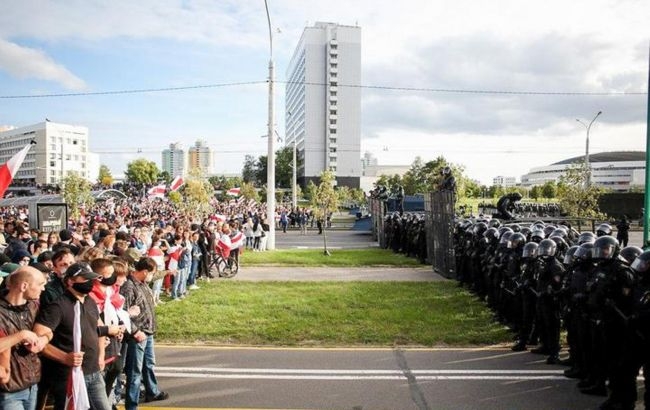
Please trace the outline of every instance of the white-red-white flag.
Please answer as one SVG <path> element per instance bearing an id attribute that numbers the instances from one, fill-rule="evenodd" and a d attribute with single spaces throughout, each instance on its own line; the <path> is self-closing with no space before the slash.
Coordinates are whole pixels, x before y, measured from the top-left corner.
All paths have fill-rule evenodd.
<path id="1" fill-rule="evenodd" d="M 35 141 L 31 141 L 28 145 L 12 156 L 5 164 L 0 167 L 0 198 L 4 197 L 4 194 L 23 162 L 28 152 L 32 145 L 36 144 Z"/>
<path id="2" fill-rule="evenodd" d="M 177 176 L 171 181 L 170 185 L 170 189 L 172 192 L 177 190 L 184 185 L 185 182 L 182 176 Z"/>
<path id="3" fill-rule="evenodd" d="M 147 192 L 149 198 L 163 198 L 165 194 L 166 190 L 166 188 L 165 184 L 160 184 L 149 189 Z"/>
<path id="4" fill-rule="evenodd" d="M 234 187 L 236 188 L 232 188 L 227 191 L 226 194 L 230 196 L 239 196 L 240 194 L 240 190 L 242 190 L 238 187 Z"/>

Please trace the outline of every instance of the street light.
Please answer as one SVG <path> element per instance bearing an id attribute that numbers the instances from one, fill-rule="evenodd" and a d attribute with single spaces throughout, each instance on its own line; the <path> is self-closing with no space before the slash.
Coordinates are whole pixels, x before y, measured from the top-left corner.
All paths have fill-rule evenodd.
<path id="1" fill-rule="evenodd" d="M 271 250 L 275 250 L 275 162 L 274 139 L 273 133 L 274 129 L 274 75 L 273 52 L 273 43 L 271 23 L 267 0 L 264 0 L 267 18 L 269 34 L 270 56 L 268 69 L 269 70 L 268 122 L 268 132 L 267 179 L 267 222 L 269 227 L 269 231 L 267 235 L 267 249 Z"/>
<path id="2" fill-rule="evenodd" d="M 590 129 L 592 125 L 595 121 L 602 113 L 600 110 L 591 121 L 588 125 L 584 122 L 577 118 L 576 121 L 583 125 L 586 129 L 586 147 L 585 162 L 587 169 L 587 177 L 586 186 L 589 187 L 591 183 L 591 172 L 589 156 L 589 139 Z"/>

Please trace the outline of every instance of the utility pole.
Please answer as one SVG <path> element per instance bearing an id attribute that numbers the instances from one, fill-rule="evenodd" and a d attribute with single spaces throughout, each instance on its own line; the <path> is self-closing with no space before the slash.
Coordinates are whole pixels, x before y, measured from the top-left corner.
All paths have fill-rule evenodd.
<path id="1" fill-rule="evenodd" d="M 294 210 L 298 209 L 297 208 L 297 152 L 296 141 L 294 137 L 293 146 L 293 157 L 292 180 L 292 205 Z"/>
<path id="2" fill-rule="evenodd" d="M 267 17 L 269 34 L 270 56 L 268 68 L 269 72 L 268 119 L 268 143 L 267 166 L 267 221 L 269 228 L 267 235 L 267 250 L 275 250 L 275 162 L 274 139 L 274 74 L 273 51 L 272 31 L 270 17 L 267 0 L 265 0 L 265 6 Z"/>

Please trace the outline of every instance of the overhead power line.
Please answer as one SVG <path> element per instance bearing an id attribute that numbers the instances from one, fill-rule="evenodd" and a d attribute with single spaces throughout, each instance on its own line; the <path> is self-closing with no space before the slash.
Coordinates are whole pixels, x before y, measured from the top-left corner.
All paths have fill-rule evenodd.
<path id="1" fill-rule="evenodd" d="M 413 87 L 382 85 L 345 84 L 337 83 L 336 87 L 397 91 L 457 94 L 496 95 L 517 95 L 540 96 L 645 96 L 648 92 L 612 91 L 608 92 L 600 91 L 595 92 L 583 91 L 550 91 L 528 90 L 501 90 L 479 89 L 445 88 L 423 87 Z M 209 84 L 174 87 L 131 89 L 89 92 L 12 95 L 0 95 L 0 99 L 22 99 L 76 97 L 91 96 L 138 94 L 165 92 L 174 92 L 191 90 L 252 85 L 267 83 L 268 79 L 255 81 Z M 295 84 L 309 86 L 333 86 L 334 84 L 328 83 L 281 81 L 275 82 L 290 85 Z"/>

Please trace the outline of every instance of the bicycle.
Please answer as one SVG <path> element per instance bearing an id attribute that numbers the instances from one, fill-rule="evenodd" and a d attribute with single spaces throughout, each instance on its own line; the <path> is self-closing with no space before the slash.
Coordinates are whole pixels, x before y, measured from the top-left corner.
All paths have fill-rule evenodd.
<path id="1" fill-rule="evenodd" d="M 219 277 L 228 278 L 233 278 L 238 272 L 239 266 L 238 259 L 230 252 L 225 252 L 218 248 L 211 253 L 211 261 L 209 267 L 210 276 L 216 276 L 214 272 L 215 270 Z M 227 253 L 227 256 L 224 254 Z"/>

